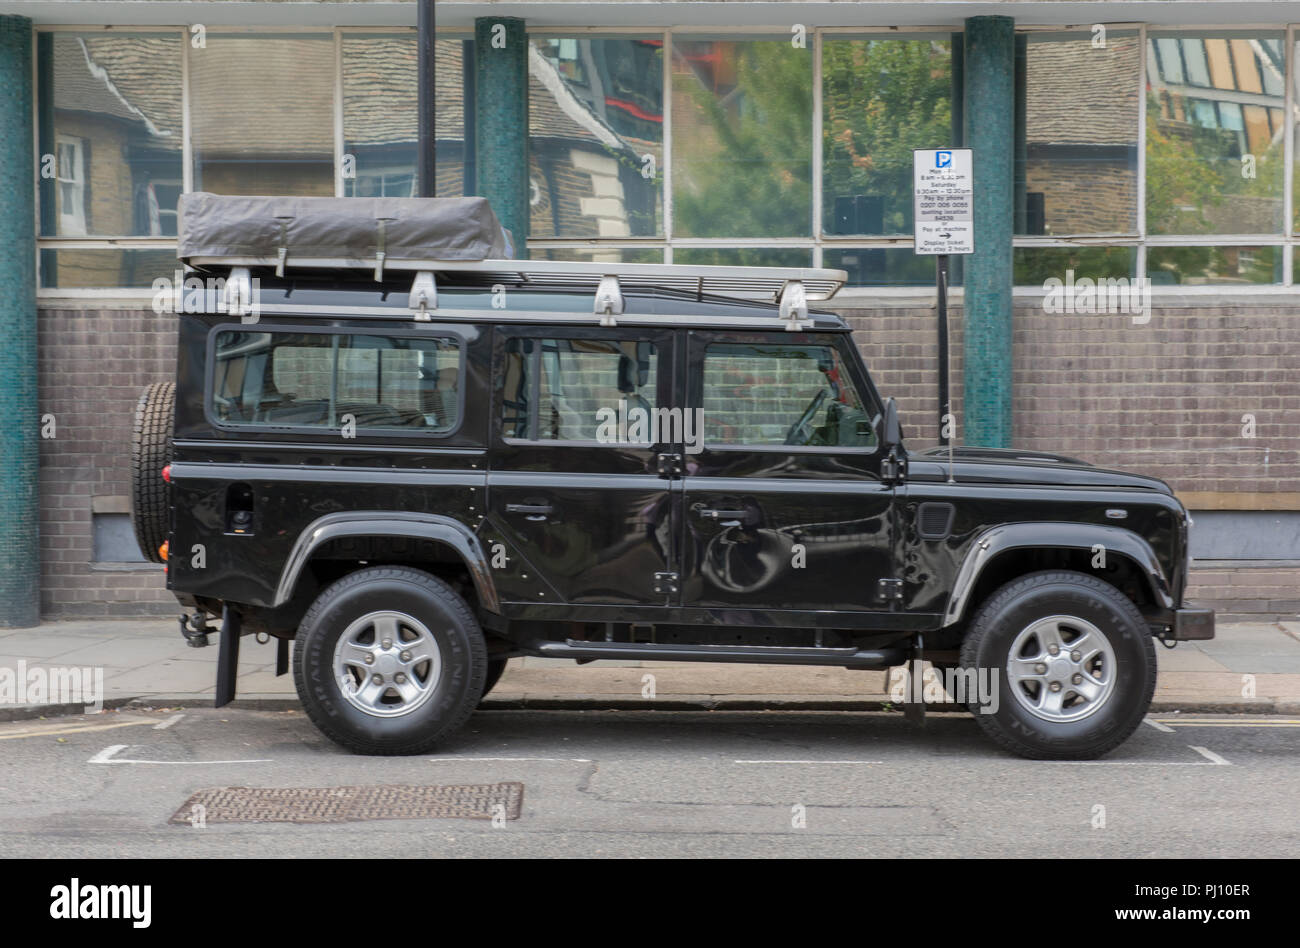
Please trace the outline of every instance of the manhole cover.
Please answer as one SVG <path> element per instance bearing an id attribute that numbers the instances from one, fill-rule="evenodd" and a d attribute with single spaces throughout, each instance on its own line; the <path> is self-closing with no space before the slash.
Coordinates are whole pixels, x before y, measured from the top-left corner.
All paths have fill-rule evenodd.
<path id="1" fill-rule="evenodd" d="M 389 785 L 322 788 L 264 788 L 226 787 L 201 790 L 192 795 L 168 821 L 173 824 L 248 822 L 330 823 L 375 820 L 448 818 L 517 820 L 520 814 L 524 787 L 521 782 L 455 786 L 411 786 Z"/>

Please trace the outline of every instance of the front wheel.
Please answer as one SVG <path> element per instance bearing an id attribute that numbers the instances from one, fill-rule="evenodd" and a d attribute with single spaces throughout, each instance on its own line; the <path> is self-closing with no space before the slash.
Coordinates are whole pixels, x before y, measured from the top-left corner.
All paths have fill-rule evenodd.
<path id="1" fill-rule="evenodd" d="M 1156 662 L 1151 633 L 1134 604 L 1108 582 L 1072 570 L 1033 573 L 1008 583 L 995 592 L 979 610 L 963 642 L 960 665 L 979 682 L 992 682 L 993 699 L 971 707 L 980 726 L 996 743 L 1021 756 L 1038 759 L 1092 759 L 1111 751 L 1132 734 L 1149 708 L 1155 689 Z"/>
<path id="2" fill-rule="evenodd" d="M 381 755 L 427 753 L 462 726 L 476 707 L 483 691 L 488 666 L 484 637 L 468 605 L 446 583 L 424 572 L 406 567 L 372 567 L 350 574 L 325 589 L 304 616 L 295 640 L 294 680 L 308 716 L 326 736 L 355 753 Z"/>

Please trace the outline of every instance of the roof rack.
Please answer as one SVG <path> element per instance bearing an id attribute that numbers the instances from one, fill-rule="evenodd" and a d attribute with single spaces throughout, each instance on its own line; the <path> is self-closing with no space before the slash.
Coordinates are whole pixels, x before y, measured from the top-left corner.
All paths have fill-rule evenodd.
<path id="1" fill-rule="evenodd" d="M 807 328 L 809 302 L 829 300 L 848 279 L 846 271 L 827 269 L 511 260 L 399 260 L 310 257 L 280 254 L 276 257 L 235 256 L 191 257 L 187 262 L 192 266 L 205 269 L 232 267 L 226 299 L 246 305 L 251 268 L 274 268 L 278 276 L 289 270 L 358 269 L 373 271 L 376 279 L 382 279 L 385 271 L 414 271 L 409 303 L 414 319 L 427 322 L 437 308 L 437 274 L 471 274 L 482 282 L 541 287 L 588 287 L 594 292 L 593 313 L 603 326 L 614 326 L 623 311 L 623 286 L 654 287 L 690 292 L 699 297 L 714 295 L 754 300 L 779 305 L 779 318 L 791 332 Z"/>

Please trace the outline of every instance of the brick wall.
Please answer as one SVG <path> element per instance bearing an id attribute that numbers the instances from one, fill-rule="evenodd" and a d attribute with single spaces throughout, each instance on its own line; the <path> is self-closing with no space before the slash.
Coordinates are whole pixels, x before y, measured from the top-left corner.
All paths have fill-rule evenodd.
<path id="1" fill-rule="evenodd" d="M 156 567 L 145 571 L 111 571 L 93 568 L 92 512 L 98 497 L 100 507 L 113 506 L 104 499 L 128 495 L 131 433 L 134 407 L 146 384 L 175 376 L 175 318 L 138 310 L 71 310 L 42 308 L 38 316 L 39 412 L 55 416 L 55 438 L 41 441 L 40 460 L 41 515 L 40 530 L 42 615 L 46 618 L 112 616 L 169 615 L 177 612 L 175 600 L 165 590 L 163 574 Z"/>

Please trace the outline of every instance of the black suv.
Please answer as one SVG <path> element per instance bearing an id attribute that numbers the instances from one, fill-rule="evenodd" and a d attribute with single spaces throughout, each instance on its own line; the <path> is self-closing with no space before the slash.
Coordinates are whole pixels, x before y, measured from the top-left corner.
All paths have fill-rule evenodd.
<path id="1" fill-rule="evenodd" d="M 1164 482 L 1052 455 L 975 448 L 907 453 L 892 400 L 882 400 L 841 317 L 807 310 L 805 298 L 830 295 L 843 273 L 815 271 L 483 261 L 433 270 L 370 272 L 325 267 L 228 269 L 227 298 L 246 298 L 250 276 L 260 280 L 256 321 L 203 292 L 180 311 L 177 381 L 150 387 L 137 410 L 135 521 L 142 548 L 168 562 L 168 586 L 194 614 L 181 619 L 187 638 L 206 645 L 206 616 L 222 617 L 217 704 L 230 701 L 241 634 L 278 638 L 281 674 L 291 665 L 305 710 L 326 735 L 356 752 L 378 754 L 426 753 L 463 724 L 513 656 L 774 663 L 885 669 L 925 658 L 993 739 L 1017 754 L 1040 758 L 1094 758 L 1123 742 L 1148 710 L 1157 674 L 1153 642 L 1213 637 L 1213 613 L 1185 606 L 1189 516 Z"/>

